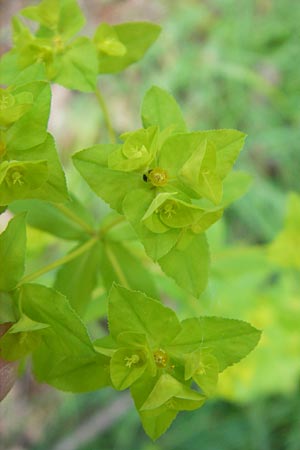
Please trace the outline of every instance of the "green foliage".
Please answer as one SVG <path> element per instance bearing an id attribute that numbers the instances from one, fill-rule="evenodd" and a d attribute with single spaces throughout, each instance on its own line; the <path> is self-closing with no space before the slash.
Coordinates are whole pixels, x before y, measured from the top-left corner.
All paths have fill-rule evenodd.
<path id="1" fill-rule="evenodd" d="M 259 331 L 244 321 L 202 315 L 180 320 L 173 309 L 156 300 L 164 291 L 160 269 L 184 290 L 184 300 L 202 295 L 208 280 L 210 259 L 206 233 L 222 216 L 224 209 L 247 190 L 250 179 L 245 173 L 231 171 L 244 143 L 245 133 L 229 129 L 189 132 L 178 104 L 169 93 L 158 87 L 149 88 L 142 103 L 142 128 L 124 133 L 116 140 L 102 95 L 97 88 L 98 74 L 119 72 L 142 57 L 159 35 L 160 27 L 150 23 L 100 24 L 93 39 L 77 35 L 86 21 L 75 0 L 44 0 L 37 5 L 22 9 L 21 15 L 39 24 L 34 34 L 17 16 L 13 18 L 13 48 L 0 60 L 1 82 L 6 86 L 0 89 L 0 213 L 8 210 L 15 215 L 0 236 L 0 290 L 1 322 L 6 330 L 0 340 L 0 357 L 8 361 L 32 359 L 32 370 L 37 380 L 63 390 L 75 392 L 93 391 L 109 385 L 119 391 L 129 387 L 146 433 L 154 440 L 167 430 L 179 411 L 198 409 L 216 390 L 220 372 L 244 358 L 256 345 L 260 337 Z M 65 175 L 57 154 L 54 139 L 47 131 L 51 97 L 50 81 L 81 91 L 95 93 L 102 109 L 112 142 L 98 144 L 74 154 L 74 165 L 91 188 L 113 211 L 100 203 L 101 219 L 67 190 Z M 26 215 L 29 235 L 35 233 L 58 244 L 55 238 L 72 242 L 72 247 L 63 247 L 64 255 L 43 267 L 38 260 L 35 271 L 25 270 L 26 236 Z M 57 268 L 56 273 L 45 280 L 47 285 L 30 283 Z M 106 336 L 102 320 L 107 315 L 110 334 Z M 295 227 L 299 218 L 290 217 L 288 227 Z M 104 300 L 108 293 L 108 311 Z"/>

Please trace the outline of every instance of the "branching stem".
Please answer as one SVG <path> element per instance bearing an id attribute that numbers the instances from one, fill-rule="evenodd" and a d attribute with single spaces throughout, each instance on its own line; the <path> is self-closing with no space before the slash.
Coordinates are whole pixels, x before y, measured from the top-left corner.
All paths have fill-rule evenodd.
<path id="1" fill-rule="evenodd" d="M 91 235 L 95 235 L 95 230 L 81 218 L 72 211 L 66 206 L 62 204 L 53 204 L 54 207 L 60 211 L 67 217 L 77 224 L 85 231 L 89 234 Z"/>
<path id="2" fill-rule="evenodd" d="M 99 88 L 97 86 L 95 93 L 97 99 L 103 114 L 104 118 L 105 124 L 107 128 L 112 145 L 116 143 L 116 137 L 111 121 L 106 103 Z"/>
<path id="3" fill-rule="evenodd" d="M 55 269 L 60 266 L 69 262 L 73 260 L 84 253 L 88 250 L 95 245 L 98 240 L 98 237 L 94 237 L 84 243 L 80 246 L 66 255 L 49 264 L 34 272 L 26 276 L 19 282 L 17 287 L 25 283 L 28 283 L 38 278 L 44 274 Z"/>

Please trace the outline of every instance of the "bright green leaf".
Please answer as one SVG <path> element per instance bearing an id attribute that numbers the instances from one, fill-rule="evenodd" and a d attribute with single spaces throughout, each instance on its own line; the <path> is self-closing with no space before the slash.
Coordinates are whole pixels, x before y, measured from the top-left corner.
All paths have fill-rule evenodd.
<path id="1" fill-rule="evenodd" d="M 198 297 L 205 288 L 207 283 L 209 264 L 209 253 L 206 238 L 204 234 L 195 234 L 192 232 L 187 230 L 182 232 L 181 236 L 175 246 L 165 255 L 158 260 L 158 262 L 164 272 L 175 280 L 178 285 L 186 290 L 196 297 Z"/>
<path id="2" fill-rule="evenodd" d="M 118 50 L 118 55 L 112 55 L 111 45 L 106 44 L 103 49 L 103 24 L 96 31 L 94 39 L 95 45 L 98 50 L 99 73 L 116 73 L 121 71 L 130 65 L 142 58 L 147 50 L 156 40 L 160 32 L 160 28 L 158 25 L 147 22 L 134 22 L 130 23 L 124 23 L 112 26 L 113 32 L 114 54 Z M 112 40 L 112 30 L 110 33 L 110 40 Z M 118 47 L 116 47 L 116 43 L 118 43 Z M 110 53 L 107 52 L 109 48 Z"/>
<path id="3" fill-rule="evenodd" d="M 95 351 L 86 329 L 83 323 L 63 295 L 52 289 L 37 284 L 26 284 L 21 287 L 20 292 L 23 312 L 32 320 L 50 325 L 49 328 L 40 331 L 43 335 L 43 340 L 33 354 L 33 370 L 38 380 L 52 385 L 60 389 L 81 392 L 88 390 L 93 390 L 109 384 L 108 359 Z M 39 301 L 43 297 L 43 302 Z"/>
<path id="4" fill-rule="evenodd" d="M 153 86 L 146 92 L 142 106 L 142 120 L 145 128 L 154 125 L 158 126 L 162 130 L 169 127 L 173 133 L 180 132 L 186 132 L 186 125 L 180 109 L 174 98 L 167 92 L 159 87 Z"/>
<path id="5" fill-rule="evenodd" d="M 135 405 L 138 411 L 145 431 L 151 439 L 155 440 L 159 437 L 165 432 L 176 417 L 178 412 L 173 409 L 168 409 L 166 405 L 164 405 L 156 409 L 147 411 L 140 411 L 141 406 L 145 401 L 153 389 L 156 383 L 156 378 L 152 377 L 147 377 L 143 376 L 143 378 L 134 383 L 130 388 L 133 399 L 134 399 Z"/>
<path id="6" fill-rule="evenodd" d="M 120 286 L 114 285 L 111 290 L 109 296 L 109 303 L 108 314 L 110 327 L 110 331 L 113 337 L 117 338 L 119 334 L 127 331 L 131 331 L 145 334 L 149 340 L 159 346 L 162 343 L 170 342 L 176 336 L 180 329 L 179 323 L 175 313 L 171 309 L 166 307 L 156 300 L 150 298 L 141 292 L 133 291 L 127 289 Z"/>
<path id="7" fill-rule="evenodd" d="M 199 349 L 199 347 L 211 352 L 212 355 L 215 356 L 218 362 L 220 371 L 222 371 L 228 366 L 238 362 L 248 354 L 257 344 L 260 338 L 261 332 L 253 327 L 249 323 L 238 320 L 227 319 L 216 317 L 200 317 L 187 319 L 181 322 L 182 326 L 182 330 L 173 341 L 171 345 L 172 349 L 178 353 L 184 352 L 189 353 Z"/>
<path id="8" fill-rule="evenodd" d="M 97 56 L 96 51 L 92 43 L 88 38 L 80 37 L 75 40 L 64 52 L 56 56 L 55 65 L 56 69 L 56 73 L 53 78 L 53 82 L 60 84 L 65 87 L 71 89 L 86 92 L 91 92 L 95 91 L 96 87 L 98 67 L 97 66 Z"/>
<path id="9" fill-rule="evenodd" d="M 122 214 L 122 202 L 127 193 L 134 189 L 142 187 L 144 183 L 140 174 L 134 173 L 128 173 L 119 171 L 115 171 L 107 168 L 107 160 L 110 153 L 118 148 L 117 145 L 98 145 L 77 153 L 73 157 L 74 165 L 96 194 L 106 202 L 114 209 Z"/>

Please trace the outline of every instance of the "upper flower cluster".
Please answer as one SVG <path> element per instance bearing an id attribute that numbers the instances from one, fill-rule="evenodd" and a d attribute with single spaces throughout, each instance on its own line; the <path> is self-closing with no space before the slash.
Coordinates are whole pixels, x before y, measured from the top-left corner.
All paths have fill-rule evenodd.
<path id="1" fill-rule="evenodd" d="M 153 260 L 158 261 L 164 271 L 175 278 L 178 284 L 198 296 L 205 286 L 207 279 L 208 253 L 204 232 L 222 216 L 224 208 L 231 201 L 232 189 L 227 193 L 226 180 L 243 145 L 245 134 L 235 130 L 219 130 L 188 132 L 177 104 L 173 98 L 163 90 L 154 87 L 146 94 L 142 108 L 142 116 L 144 128 L 121 135 L 122 143 L 118 144 L 98 145 L 80 152 L 74 155 L 74 163 L 94 191 L 115 210 L 126 217 L 133 227 L 144 246 L 147 253 Z M 190 262 L 188 267 L 181 262 L 186 258 Z"/>

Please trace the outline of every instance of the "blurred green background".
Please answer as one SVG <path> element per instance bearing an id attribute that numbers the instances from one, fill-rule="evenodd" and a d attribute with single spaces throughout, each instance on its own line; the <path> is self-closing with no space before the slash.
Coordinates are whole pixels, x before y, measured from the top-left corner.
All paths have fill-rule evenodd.
<path id="1" fill-rule="evenodd" d="M 300 196 L 288 194 L 293 191 L 299 194 L 300 152 L 300 81 L 299 72 L 300 50 L 300 3 L 295 0 L 144 0 L 90 0 L 80 2 L 89 20 L 85 32 L 90 35 L 101 20 L 113 23 L 136 20 L 152 20 L 162 25 L 163 31 L 157 42 L 142 61 L 116 76 L 101 76 L 99 82 L 107 102 L 115 128 L 119 134 L 140 127 L 139 110 L 143 94 L 153 83 L 165 88 L 175 96 L 183 110 L 190 129 L 236 128 L 248 133 L 246 146 L 236 166 L 251 173 L 253 181 L 249 192 L 226 211 L 224 219 L 212 228 L 209 235 L 212 252 L 212 270 L 210 284 L 200 300 L 188 297 L 170 281 L 156 275 L 160 289 L 173 303 L 182 317 L 197 314 L 219 315 L 248 320 L 264 332 L 260 346 L 240 364 L 229 369 L 221 377 L 219 394 L 199 411 L 181 414 L 166 434 L 155 443 L 151 443 L 142 430 L 136 413 L 127 397 L 117 395 L 110 390 L 82 395 L 64 394 L 36 384 L 26 372 L 3 403 L 0 426 L 3 450 L 64 450 L 296 450 L 300 447 Z M 104 206 L 89 190 L 71 166 L 70 156 L 74 151 L 108 139 L 97 103 L 91 94 L 72 93 L 54 84 L 50 128 L 55 136 L 71 189 L 100 216 L 104 213 Z M 53 259 L 68 247 L 40 232 L 30 230 L 29 264 L 34 267 Z M 9 49 L 10 41 L 9 18 L 20 8 L 37 2 L 21 0 L 0 1 L 3 51 Z M 103 303 L 97 309 L 104 313 Z"/>

